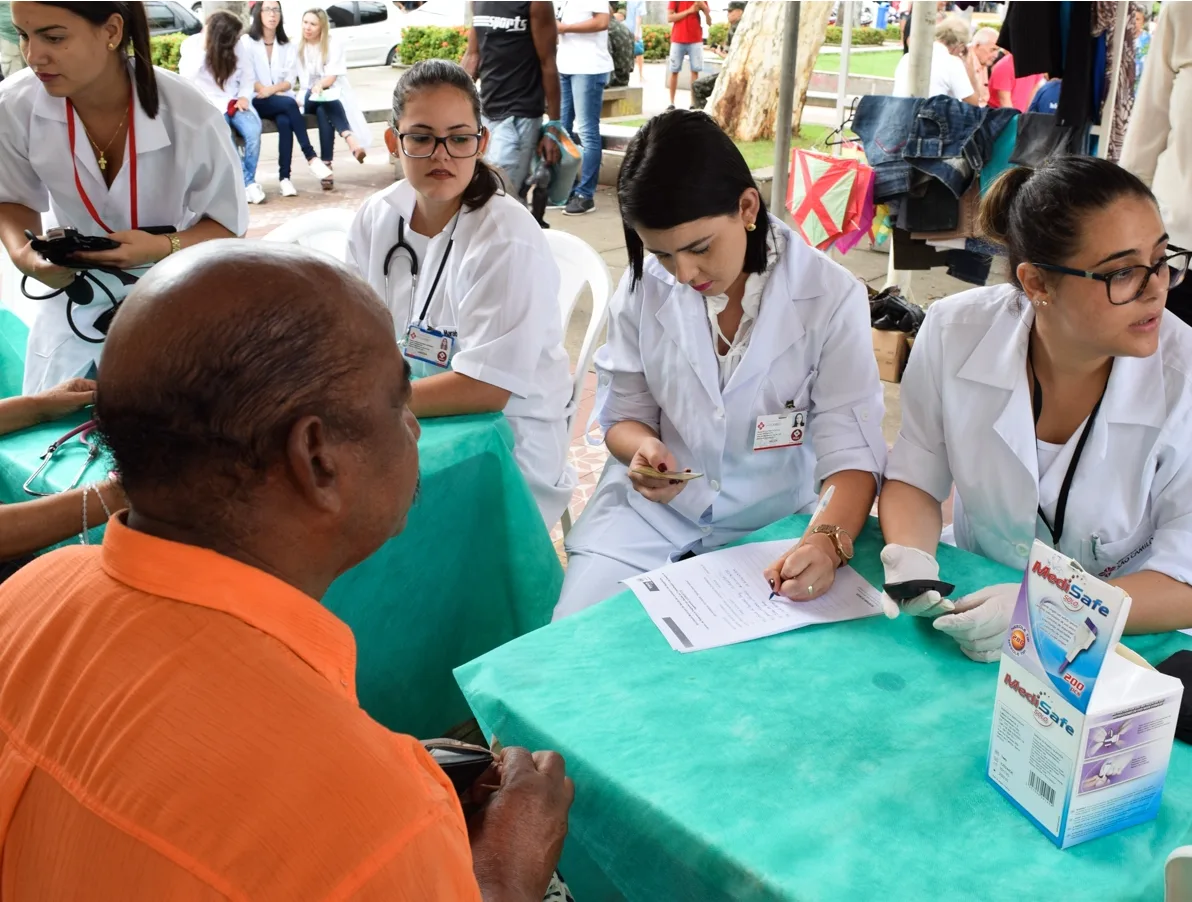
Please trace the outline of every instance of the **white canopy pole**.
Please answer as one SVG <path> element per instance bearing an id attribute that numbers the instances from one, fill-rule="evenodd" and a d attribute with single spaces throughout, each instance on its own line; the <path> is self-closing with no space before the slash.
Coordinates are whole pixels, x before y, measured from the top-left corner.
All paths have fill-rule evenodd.
<path id="1" fill-rule="evenodd" d="M 839 56 L 839 68 L 836 109 L 836 121 L 838 127 L 843 127 L 847 114 L 847 88 L 849 65 L 851 49 L 852 15 L 853 0 L 841 0 L 840 9 L 843 17 L 841 50 Z M 841 146 L 837 145 L 834 149 L 834 153 L 839 154 Z"/>

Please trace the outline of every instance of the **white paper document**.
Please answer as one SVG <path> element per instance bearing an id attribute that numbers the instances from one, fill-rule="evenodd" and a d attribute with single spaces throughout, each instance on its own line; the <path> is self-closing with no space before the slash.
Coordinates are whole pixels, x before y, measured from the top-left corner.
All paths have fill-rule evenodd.
<path id="1" fill-rule="evenodd" d="M 624 580 L 673 648 L 684 653 L 743 642 L 807 626 L 868 617 L 881 613 L 880 592 L 869 584 L 848 565 L 837 570 L 833 587 L 825 594 L 809 602 L 794 602 L 781 598 L 770 599 L 771 591 L 763 575 L 765 568 L 794 545 L 793 539 L 742 545 L 700 555 Z"/>

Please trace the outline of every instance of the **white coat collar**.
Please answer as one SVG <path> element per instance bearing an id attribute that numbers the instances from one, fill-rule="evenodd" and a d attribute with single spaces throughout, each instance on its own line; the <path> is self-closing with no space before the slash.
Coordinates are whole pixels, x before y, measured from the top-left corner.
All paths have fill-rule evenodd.
<path id="1" fill-rule="evenodd" d="M 383 197 L 384 201 L 397 212 L 400 217 L 405 220 L 408 228 L 412 220 L 416 201 L 416 193 L 409 180 L 403 179 L 393 186 Z M 452 239 L 458 243 L 470 237 L 469 226 L 478 218 L 465 215 L 482 211 L 485 207 L 472 210 L 461 207 L 455 229 L 449 229 Z M 431 238 L 432 242 L 441 236 L 437 235 Z"/>
<path id="2" fill-rule="evenodd" d="M 152 119 L 145 113 L 136 90 L 135 74 L 131 64 L 129 73 L 133 91 L 133 113 L 138 156 L 170 145 L 171 141 L 163 120 L 165 101 L 161 85 L 162 75 L 158 72 L 159 90 L 159 107 L 158 116 Z M 35 116 L 66 125 L 66 98 L 54 97 L 42 88 L 35 93 L 33 111 Z M 102 179 L 85 133 L 80 134 L 82 120 L 78 120 L 79 127 L 76 132 L 75 155 L 95 178 Z"/>

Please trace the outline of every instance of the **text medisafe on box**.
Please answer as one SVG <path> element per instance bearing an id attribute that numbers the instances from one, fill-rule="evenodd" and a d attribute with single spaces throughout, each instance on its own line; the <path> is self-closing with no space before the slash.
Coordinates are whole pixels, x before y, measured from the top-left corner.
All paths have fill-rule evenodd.
<path id="1" fill-rule="evenodd" d="M 987 768 L 989 781 L 1062 849 L 1152 819 L 1158 814 L 1183 686 L 1178 680 L 1159 673 L 1119 643 L 1131 603 L 1126 593 L 1088 574 L 1076 562 L 1036 540 L 1002 652 Z"/>

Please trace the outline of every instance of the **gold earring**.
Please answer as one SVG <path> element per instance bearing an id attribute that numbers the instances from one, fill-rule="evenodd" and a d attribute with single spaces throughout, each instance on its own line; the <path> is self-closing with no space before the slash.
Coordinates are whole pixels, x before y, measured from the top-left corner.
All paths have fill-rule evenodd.
<path id="1" fill-rule="evenodd" d="M 747 232 L 751 232 L 755 231 L 756 227 L 755 223 L 751 222 L 745 223 L 745 229 Z"/>
<path id="2" fill-rule="evenodd" d="M 1045 300 L 1034 300 L 1033 305 L 1037 308 L 1039 308 L 1047 306 L 1048 302 Z"/>
<path id="3" fill-rule="evenodd" d="M 107 48 L 110 52 L 111 51 L 115 50 L 115 44 L 111 43 L 108 43 Z"/>

